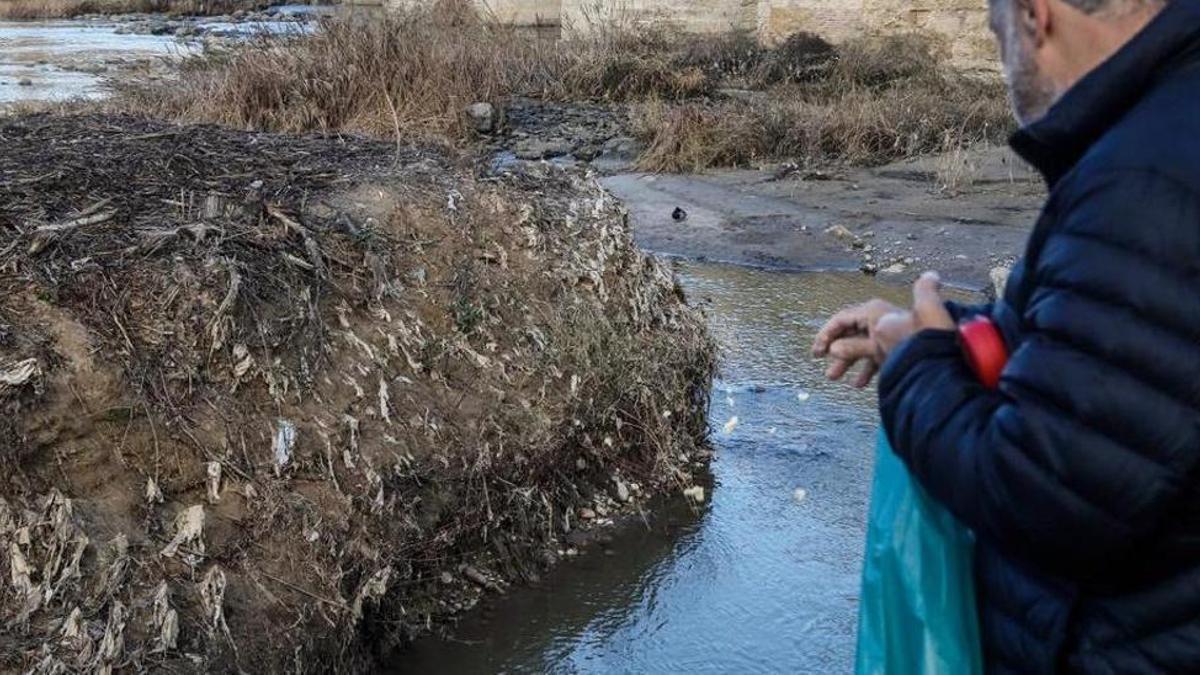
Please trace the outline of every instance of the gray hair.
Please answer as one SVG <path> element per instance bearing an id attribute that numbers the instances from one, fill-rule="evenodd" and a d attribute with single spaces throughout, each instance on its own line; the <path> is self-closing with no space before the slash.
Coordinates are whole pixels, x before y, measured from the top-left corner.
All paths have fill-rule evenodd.
<path id="1" fill-rule="evenodd" d="M 1122 4 L 1130 0 L 1063 0 L 1068 4 L 1078 9 L 1087 14 L 1094 14 L 1111 6 Z"/>

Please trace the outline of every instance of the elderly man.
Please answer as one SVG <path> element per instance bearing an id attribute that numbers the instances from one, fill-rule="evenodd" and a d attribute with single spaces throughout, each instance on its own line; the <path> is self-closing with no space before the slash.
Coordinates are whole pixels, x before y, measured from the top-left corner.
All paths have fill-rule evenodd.
<path id="1" fill-rule="evenodd" d="M 991 26 L 999 39 L 1013 103 L 1022 128 L 1012 139 L 1013 148 L 1043 173 L 1051 194 L 1002 299 L 990 306 L 967 308 L 941 302 L 936 274 L 926 274 L 915 285 L 915 307 L 906 312 L 877 301 L 834 316 L 818 337 L 813 351 L 832 359 L 829 376 L 840 379 L 855 362 L 866 362 L 857 384 L 867 385 L 879 367 L 881 416 L 893 447 L 922 485 L 977 534 L 976 583 L 985 660 L 990 672 L 1200 673 L 1200 0 L 991 0 Z M 983 387 L 966 364 L 954 328 L 964 318 L 982 312 L 998 326 L 1010 355 L 997 390 Z"/>

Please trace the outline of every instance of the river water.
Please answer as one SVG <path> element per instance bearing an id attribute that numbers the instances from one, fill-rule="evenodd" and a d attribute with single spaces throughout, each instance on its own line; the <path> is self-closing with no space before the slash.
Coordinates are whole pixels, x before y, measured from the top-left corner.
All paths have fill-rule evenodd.
<path id="1" fill-rule="evenodd" d="M 118 35 L 116 23 L 84 23 L 73 21 L 0 22 L 0 103 L 31 101 L 58 101 L 76 98 L 97 98 L 103 94 L 101 70 L 132 63 L 136 59 L 166 56 L 182 48 L 173 37 L 145 35 Z"/>
<path id="2" fill-rule="evenodd" d="M 739 672 L 844 673 L 852 669 L 861 555 L 877 415 L 873 393 L 825 382 L 822 364 L 808 356 L 811 339 L 825 317 L 847 304 L 880 295 L 901 302 L 903 291 L 855 274 L 769 272 L 716 264 L 679 263 L 678 272 L 691 301 L 705 308 L 711 328 L 724 350 L 723 370 L 712 404 L 715 482 L 709 502 L 698 514 L 678 495 L 651 523 L 618 536 L 604 552 L 568 560 L 536 587 L 489 600 L 461 624 L 451 640 L 429 639 L 418 643 L 396 663 L 397 671 L 455 673 L 730 673 Z"/>
<path id="3" fill-rule="evenodd" d="M 182 39 L 167 35 L 130 34 L 119 32 L 129 23 L 122 17 L 84 20 L 0 21 L 0 105 L 27 102 L 39 102 L 102 98 L 106 93 L 106 78 L 116 74 L 153 70 L 164 59 L 187 55 L 201 49 L 199 39 Z M 282 33 L 306 30 L 312 23 L 279 20 L 233 22 L 216 18 L 199 18 L 189 22 L 207 33 L 229 36 L 252 35 L 258 33 Z M 329 12 L 329 6 L 283 5 L 271 9 L 277 18 L 285 15 L 312 16 Z"/>

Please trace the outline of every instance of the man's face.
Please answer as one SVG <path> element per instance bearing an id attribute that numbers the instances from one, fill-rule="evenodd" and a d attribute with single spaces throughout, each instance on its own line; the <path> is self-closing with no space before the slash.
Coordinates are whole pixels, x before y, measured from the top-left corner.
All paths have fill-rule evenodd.
<path id="1" fill-rule="evenodd" d="M 1028 22 L 1022 20 L 1023 11 L 1019 5 L 1025 0 L 993 0 L 990 4 L 990 26 L 999 43 L 1004 70 L 1011 100 L 1017 119 L 1022 126 L 1027 126 L 1041 119 L 1060 96 L 1053 83 L 1043 72 L 1038 62 L 1034 36 Z"/>

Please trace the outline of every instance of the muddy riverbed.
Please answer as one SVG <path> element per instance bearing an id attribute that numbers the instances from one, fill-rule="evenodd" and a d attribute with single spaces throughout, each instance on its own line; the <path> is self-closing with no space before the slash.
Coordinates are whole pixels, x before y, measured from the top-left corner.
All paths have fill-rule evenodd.
<path id="1" fill-rule="evenodd" d="M 965 154 L 923 158 L 875 168 L 844 168 L 778 177 L 778 167 L 714 172 L 703 175 L 659 175 L 631 173 L 605 178 L 604 184 L 628 204 L 643 247 L 683 258 L 734 263 L 767 269 L 799 271 L 838 270 L 866 272 L 891 285 L 911 283 L 923 270 L 936 269 L 954 286 L 973 291 L 990 291 L 994 270 L 1008 268 L 1019 254 L 1044 198 L 1042 182 L 1006 148 L 980 146 Z M 946 163 L 965 163 L 963 182 L 952 189 L 945 187 Z M 678 207 L 687 215 L 683 220 L 672 217 Z"/>

